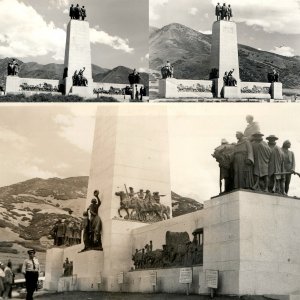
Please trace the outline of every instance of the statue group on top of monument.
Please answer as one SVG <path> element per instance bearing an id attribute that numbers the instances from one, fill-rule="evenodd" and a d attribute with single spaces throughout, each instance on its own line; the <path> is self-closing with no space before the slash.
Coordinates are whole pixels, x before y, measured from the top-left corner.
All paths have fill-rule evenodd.
<path id="1" fill-rule="evenodd" d="M 18 76 L 19 70 L 19 65 L 15 59 L 11 59 L 13 60 L 9 62 L 7 68 L 7 74 L 10 76 Z"/>
<path id="2" fill-rule="evenodd" d="M 174 67 L 168 60 L 165 65 L 161 68 L 161 74 L 163 79 L 169 78 L 173 78 L 174 71 Z"/>
<path id="3" fill-rule="evenodd" d="M 170 218 L 170 207 L 160 203 L 160 198 L 167 195 L 162 195 L 158 192 L 153 192 L 152 194 L 150 190 L 143 191 L 145 190 L 141 189 L 137 192 L 134 191 L 133 187 L 129 187 L 129 192 L 125 184 L 125 191 L 119 191 L 114 194 L 120 198 L 120 206 L 118 210 L 119 217 L 122 217 L 121 210 L 124 210 L 126 213 L 125 219 L 129 219 L 144 222 L 154 222 Z M 129 213 L 130 209 L 132 211 Z"/>
<path id="4" fill-rule="evenodd" d="M 259 123 L 253 121 L 253 116 L 248 115 L 246 118 L 248 125 L 244 132 L 236 132 L 237 143 L 230 144 L 223 138 L 220 146 L 215 149 L 213 156 L 219 164 L 220 170 L 220 194 L 222 191 L 222 179 L 225 183 L 225 193 L 237 189 L 249 189 L 286 195 L 288 194 L 292 174 L 300 176 L 300 174 L 295 172 L 295 160 L 294 153 L 288 149 L 291 147 L 291 142 L 287 140 L 283 142 L 281 149 L 275 142 L 279 139 L 274 135 L 270 135 L 266 137 L 267 143 L 263 139 L 263 135 L 260 131 Z"/>
<path id="5" fill-rule="evenodd" d="M 73 4 L 70 6 L 69 15 L 71 19 L 81 20 L 84 21 L 87 15 L 86 16 L 86 11 L 85 6 L 80 7 L 78 3 L 75 7 Z"/>
<path id="6" fill-rule="evenodd" d="M 230 70 L 229 72 L 225 72 L 223 77 L 224 85 L 227 86 L 235 86 L 237 85 L 237 81 L 233 76 L 234 69 Z"/>
<path id="7" fill-rule="evenodd" d="M 279 82 L 279 73 L 274 67 L 271 72 L 269 72 L 267 76 L 268 80 L 268 82 L 272 83 L 275 82 Z"/>
<path id="8" fill-rule="evenodd" d="M 130 84 L 130 85 L 139 84 L 141 79 L 140 73 L 135 70 L 137 69 L 134 69 L 133 72 L 128 75 L 128 80 Z"/>
<path id="9" fill-rule="evenodd" d="M 88 81 L 83 75 L 84 70 L 85 72 L 85 67 L 82 68 L 84 69 L 80 69 L 77 73 L 77 69 L 74 73 L 72 77 L 73 82 L 73 86 L 86 86 L 88 85 Z"/>
<path id="10" fill-rule="evenodd" d="M 218 2 L 215 8 L 215 14 L 217 18 L 217 21 L 222 20 L 230 21 L 230 20 L 233 16 L 232 12 L 232 8 L 230 4 L 227 7 L 226 3 L 223 3 L 223 6 L 219 5 L 221 4 L 219 3 Z"/>
<path id="11" fill-rule="evenodd" d="M 79 222 L 77 220 L 73 219 L 59 219 L 55 224 L 51 230 L 50 232 L 50 236 L 54 239 L 54 245 L 57 246 L 66 246 L 66 247 L 75 245 L 81 243 L 81 226 Z"/>
<path id="12" fill-rule="evenodd" d="M 134 254 L 132 255 L 132 259 L 134 263 L 135 270 L 154 268 L 184 267 L 189 267 L 194 265 L 198 265 L 203 263 L 203 244 L 200 240 L 200 235 L 196 229 L 193 233 L 193 240 L 191 241 L 187 232 L 173 232 L 167 231 L 165 241 L 166 239 L 166 244 L 162 245 L 162 249 L 157 249 L 153 250 L 153 244 L 151 240 L 148 245 L 148 243 L 141 249 L 136 249 Z"/>
<path id="13" fill-rule="evenodd" d="M 103 250 L 102 246 L 101 235 L 102 226 L 102 222 L 98 214 L 98 211 L 101 204 L 101 201 L 99 197 L 99 191 L 95 189 L 94 194 L 95 198 L 92 199 L 90 204 L 86 211 L 83 212 L 83 218 L 82 223 L 83 235 L 84 249 L 79 252 L 90 250 Z"/>

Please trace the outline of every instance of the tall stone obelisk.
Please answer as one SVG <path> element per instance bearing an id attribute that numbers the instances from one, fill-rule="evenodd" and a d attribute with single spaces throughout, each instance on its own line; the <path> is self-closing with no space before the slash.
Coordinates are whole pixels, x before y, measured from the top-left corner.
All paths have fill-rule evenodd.
<path id="1" fill-rule="evenodd" d="M 131 230 L 145 225 L 145 223 L 118 218 L 118 209 L 120 205 L 120 198 L 114 193 L 125 190 L 125 186 L 134 188 L 135 192 L 148 189 L 152 192 L 156 191 L 165 196 L 161 198 L 161 202 L 171 208 L 170 171 L 169 160 L 169 148 L 168 125 L 167 108 L 160 106 L 149 108 L 145 106 L 113 106 L 100 107 L 97 114 L 90 173 L 86 207 L 90 205 L 94 190 L 100 190 L 101 205 L 99 211 L 103 226 L 102 234 L 103 256 L 103 270 L 101 270 L 105 290 L 118 291 L 117 275 L 121 272 L 127 272 L 132 267 L 132 255 L 136 249 L 132 249 L 131 236 Z M 126 215 L 125 211 L 121 211 L 122 215 Z"/>
<path id="2" fill-rule="evenodd" d="M 74 93 L 72 90 L 72 77 L 75 71 L 85 68 L 83 75 L 88 81 L 88 87 L 80 87 L 79 93 L 86 94 L 90 94 L 92 90 L 93 79 L 92 77 L 91 54 L 89 24 L 87 21 L 75 20 L 73 19 L 69 21 L 67 28 L 67 32 L 65 52 L 64 68 L 68 68 L 68 75 L 65 79 L 65 94 Z"/>
<path id="3" fill-rule="evenodd" d="M 211 57 L 211 63 L 210 65 L 211 69 L 217 69 L 219 76 L 218 80 L 215 80 L 216 93 L 219 98 L 223 87 L 223 79 L 224 73 L 234 69 L 233 75 L 239 84 L 240 81 L 239 68 L 238 52 L 237 35 L 237 31 L 235 22 L 229 21 L 220 20 L 213 23 L 212 34 Z"/>

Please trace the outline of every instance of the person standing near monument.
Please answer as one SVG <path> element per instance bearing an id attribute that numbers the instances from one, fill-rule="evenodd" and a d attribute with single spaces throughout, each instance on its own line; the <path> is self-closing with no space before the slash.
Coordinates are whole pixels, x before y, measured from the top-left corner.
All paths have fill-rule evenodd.
<path id="1" fill-rule="evenodd" d="M 251 144 L 249 140 L 244 136 L 242 132 L 239 131 L 236 133 L 237 143 L 234 147 L 233 161 L 234 179 L 234 189 L 245 188 L 252 188 L 253 184 L 253 168 L 254 160 L 253 149 Z"/>
<path id="2" fill-rule="evenodd" d="M 274 193 L 278 192 L 279 193 L 284 194 L 284 175 L 279 173 L 284 173 L 283 157 L 283 153 L 279 146 L 276 145 L 276 140 L 279 140 L 278 139 L 275 135 L 271 135 L 266 138 L 268 140 L 268 144 L 271 150 L 271 154 L 270 158 L 268 171 L 269 175 L 269 191 Z"/>
<path id="3" fill-rule="evenodd" d="M 12 286 L 14 279 L 14 274 L 11 269 L 12 265 L 11 261 L 9 261 L 4 269 L 4 275 L 5 273 L 4 282 L 4 291 L 3 295 L 4 299 L 8 299 L 9 297 L 10 292 L 12 288 Z"/>
<path id="4" fill-rule="evenodd" d="M 252 135 L 253 139 L 252 145 L 253 149 L 254 159 L 254 169 L 253 171 L 255 183 L 253 186 L 254 191 L 255 190 L 260 190 L 260 180 L 262 179 L 264 182 L 264 192 L 268 192 L 269 182 L 269 176 L 268 178 L 269 173 L 268 170 L 271 153 L 271 150 L 267 143 L 263 140 L 263 134 L 259 132 L 258 132 Z"/>
<path id="5" fill-rule="evenodd" d="M 260 127 L 258 123 L 256 122 L 254 122 L 254 117 L 251 115 L 247 115 L 246 118 L 246 120 L 248 124 L 244 132 L 244 136 L 251 141 L 252 141 L 252 135 L 257 132 L 260 132 Z"/>
<path id="6" fill-rule="evenodd" d="M 22 273 L 24 274 L 26 282 L 26 288 L 27 292 L 26 296 L 26 300 L 32 300 L 33 298 L 34 291 L 37 289 L 37 285 L 38 281 L 40 267 L 38 259 L 35 256 L 35 251 L 36 250 L 32 249 L 27 252 L 29 256 L 29 258 L 24 260 L 24 262 L 22 268 Z"/>
<path id="7" fill-rule="evenodd" d="M 285 174 L 285 178 L 284 189 L 285 194 L 288 194 L 290 182 L 291 180 L 291 176 L 295 171 L 295 160 L 294 153 L 288 149 L 291 147 L 291 143 L 289 140 L 285 140 L 282 147 L 283 155 L 284 167 L 284 171 L 288 173 L 289 174 Z"/>
<path id="8" fill-rule="evenodd" d="M 215 8 L 215 14 L 217 18 L 217 21 L 219 21 L 221 17 L 222 6 L 221 8 L 220 3 L 217 3 L 216 7 Z"/>

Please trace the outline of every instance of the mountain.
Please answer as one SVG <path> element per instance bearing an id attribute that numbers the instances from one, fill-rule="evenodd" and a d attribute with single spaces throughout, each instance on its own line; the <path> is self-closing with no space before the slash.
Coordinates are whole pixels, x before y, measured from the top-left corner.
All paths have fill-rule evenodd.
<path id="1" fill-rule="evenodd" d="M 32 62 L 25 63 L 17 59 L 20 69 L 19 76 L 25 78 L 31 78 L 54 79 L 61 79 L 63 74 L 64 64 L 55 64 L 53 63 L 44 65 Z M 92 64 L 92 76 L 95 82 L 127 83 L 128 83 L 128 76 L 132 71 L 132 69 L 126 67 L 120 66 L 115 68 L 111 70 Z M 0 86 L 5 86 L 5 80 L 7 73 L 7 68 L 8 62 L 12 60 L 12 58 L 5 58 L 0 60 Z M 148 73 L 141 73 L 142 83 L 146 86 L 148 86 Z"/>
<path id="2" fill-rule="evenodd" d="M 175 217 L 189 213 L 199 210 L 203 209 L 203 204 L 191 198 L 181 196 L 172 191 L 171 193 L 172 203 L 172 211 L 173 217 Z"/>
<path id="3" fill-rule="evenodd" d="M 0 188 L 0 252 L 9 251 L 15 251 L 16 248 L 10 250 L 6 244 L 1 246 L 1 242 L 9 242 L 13 241 L 20 245 L 33 246 L 44 251 L 44 242 L 52 244 L 47 238 L 51 229 L 57 220 L 63 218 L 68 219 L 73 218 L 79 221 L 82 213 L 85 207 L 88 183 L 88 176 L 81 177 L 72 177 L 64 179 L 56 178 L 47 179 L 35 178 L 22 182 Z M 174 217 L 204 208 L 202 204 L 190 198 L 183 197 L 173 192 L 172 193 L 172 209 Z"/>
<path id="4" fill-rule="evenodd" d="M 159 29 L 155 28 L 150 29 L 149 45 L 150 57 L 150 69 L 159 71 L 168 59 L 174 66 L 174 77 L 180 79 L 207 79 L 210 72 L 210 56 L 212 36 L 204 34 L 183 25 L 177 23 L 173 23 Z M 285 88 L 300 88 L 300 56 L 288 57 L 260 50 L 247 46 L 239 44 L 238 46 L 240 69 L 240 76 L 242 81 L 267 82 L 267 74 L 274 66 L 279 72 L 280 78 Z"/>

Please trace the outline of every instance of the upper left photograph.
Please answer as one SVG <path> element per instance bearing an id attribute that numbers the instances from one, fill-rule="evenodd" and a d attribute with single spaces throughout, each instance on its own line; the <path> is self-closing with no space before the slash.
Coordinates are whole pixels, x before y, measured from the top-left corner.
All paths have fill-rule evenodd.
<path id="1" fill-rule="evenodd" d="M 149 49 L 148 42 L 149 20 L 149 0 L 89 0 L 85 1 L 59 0 L 40 1 L 36 0 L 0 0 L 0 102 L 149 102 Z"/>

